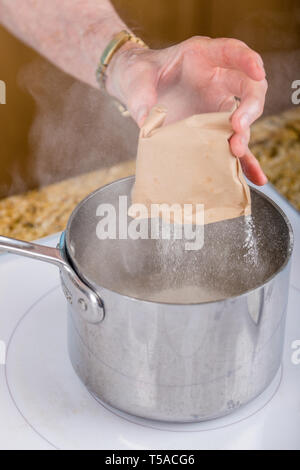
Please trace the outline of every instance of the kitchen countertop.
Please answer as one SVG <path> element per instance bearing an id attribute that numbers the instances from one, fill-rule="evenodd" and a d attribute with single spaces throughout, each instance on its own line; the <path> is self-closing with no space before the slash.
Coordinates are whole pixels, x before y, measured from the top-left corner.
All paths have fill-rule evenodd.
<path id="1" fill-rule="evenodd" d="M 135 173 L 135 161 L 129 161 L 109 168 L 103 169 L 86 174 L 19 195 L 0 200 L 0 235 L 31 241 L 63 230 L 73 209 L 83 198 L 96 189 L 117 179 L 131 175 Z M 293 204 L 296 209 L 300 210 L 300 105 L 279 115 L 262 118 L 252 126 L 251 149 L 259 160 L 271 183 Z"/>
<path id="2" fill-rule="evenodd" d="M 112 167 L 92 172 L 35 190 L 23 194 L 10 197 L 0 201 L 0 234 L 4 236 L 30 241 L 64 230 L 71 213 L 78 203 L 93 191 L 115 180 L 131 175 L 135 173 L 135 161 L 129 161 Z"/>
<path id="3" fill-rule="evenodd" d="M 259 161 L 269 180 L 282 195 L 286 197 L 297 210 L 300 210 L 300 105 L 278 115 L 266 117 L 259 120 L 251 127 L 251 141 L 250 148 Z"/>

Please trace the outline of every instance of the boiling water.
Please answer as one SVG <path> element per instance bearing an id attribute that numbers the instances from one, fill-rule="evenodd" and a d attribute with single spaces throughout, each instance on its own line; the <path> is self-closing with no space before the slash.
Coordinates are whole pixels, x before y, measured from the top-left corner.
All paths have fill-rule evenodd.
<path id="1" fill-rule="evenodd" d="M 174 239 L 166 240 L 157 240 L 156 251 L 158 255 L 157 263 L 158 271 L 163 274 L 153 283 L 153 273 L 151 281 L 146 283 L 148 290 L 142 294 L 144 298 L 151 301 L 183 304 L 216 301 L 229 297 L 235 294 L 235 289 L 231 287 L 230 291 L 225 289 L 226 278 L 219 277 L 217 282 L 215 282 L 215 275 L 208 280 L 206 275 L 209 268 L 206 263 L 201 263 L 201 258 L 196 251 L 187 253 L 184 248 L 184 243 Z M 251 215 L 241 219 L 240 236 L 236 241 L 236 257 L 232 251 L 227 257 L 226 253 L 219 261 L 223 266 L 216 264 L 215 269 L 219 269 L 220 273 L 228 263 L 232 266 L 232 270 L 236 269 L 238 265 L 238 253 L 240 253 L 240 262 L 244 267 L 244 271 L 252 271 L 254 267 L 258 270 L 259 264 L 259 234 L 257 233 L 254 221 Z M 232 233 L 232 237 L 235 237 L 235 233 Z M 202 249 L 205 250 L 205 243 Z"/>

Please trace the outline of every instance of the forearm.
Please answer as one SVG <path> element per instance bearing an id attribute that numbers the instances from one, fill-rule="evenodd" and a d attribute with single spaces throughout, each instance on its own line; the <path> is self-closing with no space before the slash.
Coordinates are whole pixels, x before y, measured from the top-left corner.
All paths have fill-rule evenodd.
<path id="1" fill-rule="evenodd" d="M 97 86 L 95 72 L 100 57 L 105 47 L 113 35 L 126 27 L 114 9 L 109 0 L 0 0 L 0 22 L 15 35 L 39 52 L 65 71 L 79 79 L 93 86 Z"/>

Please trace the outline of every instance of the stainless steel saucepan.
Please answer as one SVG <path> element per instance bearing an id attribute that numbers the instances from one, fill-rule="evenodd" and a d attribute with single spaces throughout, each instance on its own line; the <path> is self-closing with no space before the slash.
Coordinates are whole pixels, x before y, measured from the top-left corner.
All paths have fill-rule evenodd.
<path id="1" fill-rule="evenodd" d="M 55 264 L 59 267 L 63 290 L 68 303 L 68 339 L 70 358 L 76 373 L 96 398 L 124 412 L 151 419 L 177 422 L 193 422 L 222 416 L 245 404 L 260 394 L 270 383 L 277 373 L 281 362 L 288 295 L 290 263 L 293 244 L 292 228 L 287 218 L 275 203 L 255 189 L 251 189 L 252 203 L 252 218 L 238 218 L 205 226 L 203 249 L 196 251 L 185 251 L 181 240 L 128 239 L 100 240 L 97 236 L 98 208 L 101 203 L 111 203 L 115 208 L 118 216 L 119 196 L 129 196 L 134 179 L 130 177 L 113 183 L 95 192 L 83 201 L 74 211 L 57 249 L 0 237 L 0 249 Z"/>

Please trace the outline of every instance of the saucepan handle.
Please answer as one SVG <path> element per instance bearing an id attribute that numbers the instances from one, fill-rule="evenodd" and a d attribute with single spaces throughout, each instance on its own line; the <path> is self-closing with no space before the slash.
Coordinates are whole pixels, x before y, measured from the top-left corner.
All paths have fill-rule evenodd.
<path id="1" fill-rule="evenodd" d="M 97 324 L 103 321 L 105 315 L 103 302 L 97 292 L 84 282 L 82 280 L 63 256 L 64 244 L 64 232 L 60 244 L 60 248 L 54 248 L 50 247 L 9 238 L 0 235 L 0 251 L 22 256 L 53 264 L 60 268 L 62 287 L 66 298 L 71 306 L 72 310 L 78 313 L 89 323 Z"/>
<path id="2" fill-rule="evenodd" d="M 0 250 L 13 254 L 31 258 L 57 265 L 57 266 L 61 267 L 67 264 L 62 257 L 59 249 L 19 240 L 6 237 L 0 235 Z"/>

